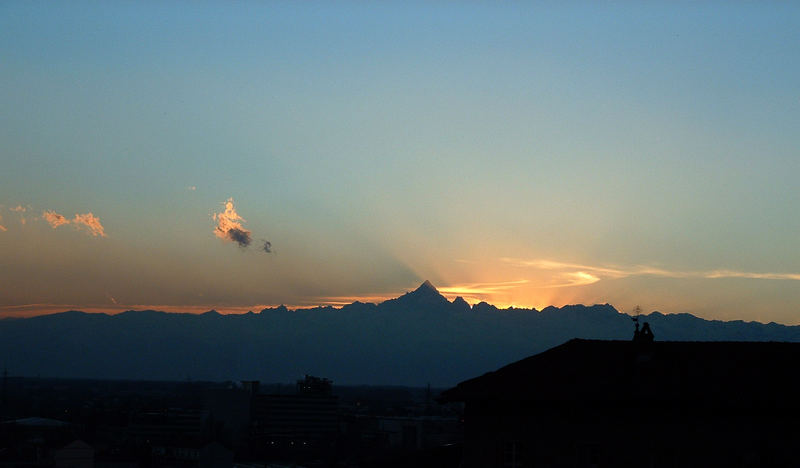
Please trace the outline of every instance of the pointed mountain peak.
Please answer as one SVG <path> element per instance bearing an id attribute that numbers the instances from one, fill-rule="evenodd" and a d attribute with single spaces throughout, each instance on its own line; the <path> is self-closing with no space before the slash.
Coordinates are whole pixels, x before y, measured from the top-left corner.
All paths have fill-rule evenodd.
<path id="1" fill-rule="evenodd" d="M 412 306 L 414 308 L 432 306 L 444 306 L 450 303 L 444 296 L 443 297 L 430 281 L 425 280 L 417 289 L 407 293 L 395 299 L 390 299 L 381 304 L 394 305 Z"/>
<path id="2" fill-rule="evenodd" d="M 439 294 L 438 290 L 435 287 L 429 280 L 425 280 L 414 292 L 423 292 Z"/>

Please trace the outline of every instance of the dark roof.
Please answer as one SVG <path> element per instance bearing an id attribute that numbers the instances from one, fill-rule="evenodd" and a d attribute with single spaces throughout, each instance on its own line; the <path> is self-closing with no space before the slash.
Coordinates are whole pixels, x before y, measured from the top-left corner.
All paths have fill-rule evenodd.
<path id="1" fill-rule="evenodd" d="M 711 400 L 738 403 L 759 401 L 800 406 L 796 396 L 800 390 L 800 343 L 770 342 L 663 342 L 638 343 L 631 341 L 610 341 L 574 339 L 559 346 L 475 378 L 463 382 L 441 394 L 440 401 L 511 400 L 515 401 L 542 400 L 576 401 L 621 400 Z"/>

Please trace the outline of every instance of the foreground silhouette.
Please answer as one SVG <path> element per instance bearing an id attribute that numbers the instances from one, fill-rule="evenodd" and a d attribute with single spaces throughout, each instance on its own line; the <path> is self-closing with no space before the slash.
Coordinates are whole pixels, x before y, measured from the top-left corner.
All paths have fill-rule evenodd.
<path id="1" fill-rule="evenodd" d="M 792 466 L 796 465 L 795 443 L 798 432 L 796 421 L 800 413 L 800 376 L 797 371 L 800 364 L 800 344 L 771 342 L 763 343 L 725 342 L 655 342 L 646 324 L 633 341 L 575 340 L 460 384 L 442 394 L 441 402 L 465 402 L 465 437 L 463 462 L 465 467 L 522 466 L 615 467 L 688 466 Z"/>

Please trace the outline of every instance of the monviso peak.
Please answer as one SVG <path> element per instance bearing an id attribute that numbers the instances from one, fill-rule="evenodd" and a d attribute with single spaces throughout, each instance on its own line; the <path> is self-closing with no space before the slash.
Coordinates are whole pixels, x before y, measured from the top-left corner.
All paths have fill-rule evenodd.
<path id="1" fill-rule="evenodd" d="M 435 295 L 439 296 L 440 295 L 438 291 L 435 287 L 429 280 L 425 280 L 413 293 L 423 295 Z"/>
<path id="2" fill-rule="evenodd" d="M 443 296 L 439 292 L 430 281 L 426 280 L 415 290 L 404 295 L 399 298 L 400 302 L 411 304 L 418 306 L 432 306 L 449 305 L 449 301 Z"/>
<path id="3" fill-rule="evenodd" d="M 391 299 L 383 303 L 390 308 L 396 307 L 400 307 L 404 309 L 422 310 L 426 310 L 432 307 L 437 309 L 451 305 L 448 300 L 438 292 L 431 282 L 426 280 L 418 288 L 395 299 Z"/>

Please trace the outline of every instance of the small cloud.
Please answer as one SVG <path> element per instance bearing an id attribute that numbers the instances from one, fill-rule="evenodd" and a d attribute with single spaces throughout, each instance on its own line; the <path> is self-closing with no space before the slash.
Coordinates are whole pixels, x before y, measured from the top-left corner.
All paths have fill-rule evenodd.
<path id="1" fill-rule="evenodd" d="M 221 239 L 235 242 L 241 247 L 247 247 L 251 242 L 251 232 L 243 227 L 241 223 L 246 221 L 235 210 L 233 198 L 231 197 L 224 203 L 225 209 L 222 213 L 213 213 L 212 219 L 218 223 L 214 230 L 214 235 Z"/>
<path id="2" fill-rule="evenodd" d="M 228 238 L 233 241 L 237 243 L 241 247 L 246 247 L 250 245 L 251 241 L 251 233 L 245 230 L 237 228 L 230 228 L 227 233 Z"/>
<path id="3" fill-rule="evenodd" d="M 189 191 L 196 191 L 197 187 L 195 186 L 188 186 L 185 188 Z"/>
<path id="4" fill-rule="evenodd" d="M 103 226 L 100 224 L 100 220 L 90 212 L 85 214 L 76 214 L 72 221 L 72 222 L 77 228 L 87 230 L 90 235 L 97 237 L 97 236 L 106 237 Z"/>
<path id="5" fill-rule="evenodd" d="M 77 229 L 86 231 L 93 236 L 107 237 L 98 217 L 94 216 L 91 212 L 83 214 L 76 214 L 72 220 L 69 220 L 64 216 L 52 210 L 45 210 L 42 216 L 51 226 L 54 229 L 67 224 L 71 224 Z"/>
<path id="6" fill-rule="evenodd" d="M 263 251 L 267 253 L 271 253 L 272 252 L 271 248 L 272 250 L 271 242 L 269 241 L 264 241 L 263 248 L 262 246 Z"/>
<path id="7" fill-rule="evenodd" d="M 62 215 L 52 210 L 45 210 L 42 215 L 43 217 L 51 226 L 54 229 L 62 225 L 68 224 L 71 222 Z"/>
<path id="8" fill-rule="evenodd" d="M 118 301 L 112 296 L 108 293 L 106 293 L 106 297 L 114 304 L 117 305 L 118 303 Z"/>

